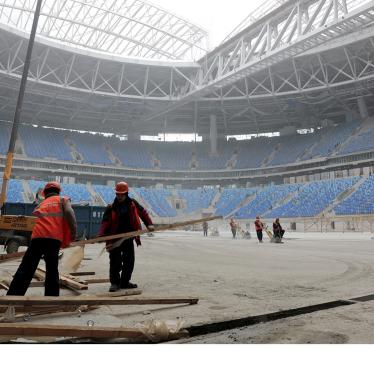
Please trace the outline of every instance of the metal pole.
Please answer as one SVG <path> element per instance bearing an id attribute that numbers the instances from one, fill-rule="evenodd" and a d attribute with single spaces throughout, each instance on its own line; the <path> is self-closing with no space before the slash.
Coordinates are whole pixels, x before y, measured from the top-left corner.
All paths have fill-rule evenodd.
<path id="1" fill-rule="evenodd" d="M 8 184 L 11 174 L 13 163 L 13 159 L 19 124 L 22 108 L 24 96 L 27 80 L 31 59 L 35 36 L 40 13 L 41 6 L 43 0 L 37 0 L 37 2 L 31 31 L 24 66 L 16 107 L 12 125 L 12 129 L 11 134 L 4 172 L 0 198 L 0 206 L 1 212 L 3 212 L 3 208 L 6 198 Z"/>

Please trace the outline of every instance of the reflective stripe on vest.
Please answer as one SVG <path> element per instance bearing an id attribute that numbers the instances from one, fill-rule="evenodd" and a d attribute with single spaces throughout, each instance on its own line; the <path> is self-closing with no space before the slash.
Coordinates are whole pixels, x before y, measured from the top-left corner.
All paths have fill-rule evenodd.
<path id="1" fill-rule="evenodd" d="M 64 199 L 59 196 L 51 196 L 46 199 L 40 203 L 33 213 L 37 218 L 32 234 L 32 239 L 37 238 L 46 238 L 55 239 L 63 242 L 64 238 L 64 217 L 62 204 Z"/>

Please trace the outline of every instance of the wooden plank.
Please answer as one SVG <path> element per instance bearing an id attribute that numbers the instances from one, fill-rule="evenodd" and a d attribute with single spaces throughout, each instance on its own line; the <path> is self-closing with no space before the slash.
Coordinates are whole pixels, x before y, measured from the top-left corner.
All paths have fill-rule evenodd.
<path id="1" fill-rule="evenodd" d="M 2 281 L 1 283 L 0 281 L 0 288 L 1 288 L 7 291 L 8 289 L 9 291 L 9 286 L 6 282 Z"/>
<path id="2" fill-rule="evenodd" d="M 113 297 L 130 296 L 143 294 L 141 289 L 130 289 L 128 290 L 122 290 L 115 292 L 108 292 L 94 295 L 97 297 Z"/>
<path id="3" fill-rule="evenodd" d="M 90 279 L 86 279 L 87 284 L 93 284 L 106 283 L 110 283 L 110 282 L 109 278 L 94 278 Z"/>
<path id="4" fill-rule="evenodd" d="M 79 241 L 71 243 L 71 247 L 98 243 L 116 239 L 126 239 L 131 238 L 145 234 L 150 232 L 148 229 L 144 229 L 126 233 L 111 235 L 109 236 L 99 237 L 92 239 Z M 161 227 L 154 230 L 156 232 L 165 231 L 187 226 L 204 222 L 220 219 L 222 219 L 222 216 L 215 216 L 194 220 L 192 220 L 165 225 Z M 68 248 L 64 249 L 67 250 Z"/>
<path id="5" fill-rule="evenodd" d="M 93 338 L 136 338 L 145 337 L 143 332 L 139 329 L 105 327 L 71 326 L 47 325 L 39 325 L 20 323 L 2 323 L 0 326 L 0 335 L 13 336 L 11 337 L 26 336 L 39 336 L 70 337 Z M 170 340 L 188 336 L 187 330 L 182 330 L 175 334 L 169 334 L 168 340 Z"/>
<path id="6" fill-rule="evenodd" d="M 72 276 L 84 276 L 95 275 L 97 274 L 93 271 L 89 271 L 85 272 L 74 272 L 68 273 Z"/>
<path id="7" fill-rule="evenodd" d="M 23 257 L 25 253 L 26 252 L 14 252 L 16 253 L 5 254 L 1 254 L 0 257 L 0 263 L 13 260 L 19 259 Z"/>
<path id="8" fill-rule="evenodd" d="M 69 289 L 81 291 L 82 290 L 87 290 L 88 288 L 87 284 L 83 284 L 76 281 L 66 276 L 62 273 L 59 274 L 60 280 L 60 285 L 69 288 Z M 46 271 L 38 266 L 36 273 L 37 277 L 45 279 L 45 275 Z"/>
<path id="9" fill-rule="evenodd" d="M 167 305 L 172 304 L 197 304 L 199 298 L 133 298 L 131 299 L 127 297 L 99 297 L 87 295 L 82 295 L 78 296 L 58 296 L 54 297 L 50 296 L 4 296 L 0 297 L 0 306 L 40 306 L 55 305 L 53 306 L 62 305 L 156 305 L 163 304 Z"/>

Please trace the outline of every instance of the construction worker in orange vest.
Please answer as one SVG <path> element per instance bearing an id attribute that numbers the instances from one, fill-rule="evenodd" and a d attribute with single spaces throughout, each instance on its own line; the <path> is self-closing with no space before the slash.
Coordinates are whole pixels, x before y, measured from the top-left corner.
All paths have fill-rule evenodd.
<path id="1" fill-rule="evenodd" d="M 135 199 L 128 197 L 129 188 L 127 182 L 118 182 L 115 188 L 116 197 L 113 203 L 108 206 L 104 213 L 99 233 L 99 236 L 110 235 L 140 230 L 141 228 L 141 219 L 149 231 L 154 231 L 154 227 L 152 221 L 147 212 Z M 115 292 L 121 289 L 137 288 L 136 284 L 130 282 L 135 262 L 135 253 L 133 240 L 135 239 L 137 245 L 141 245 L 140 237 L 135 237 L 130 239 L 124 240 L 121 245 L 116 248 L 110 249 L 113 242 L 107 242 L 107 248 L 109 249 L 110 270 L 110 281 L 111 285 L 108 292 Z"/>
<path id="2" fill-rule="evenodd" d="M 64 248 L 69 246 L 76 236 L 76 219 L 69 198 L 60 196 L 61 188 L 60 184 L 56 182 L 50 182 L 45 185 L 43 192 L 45 198 L 36 208 L 33 213 L 36 218 L 36 222 L 32 232 L 31 240 L 30 244 L 14 277 L 10 285 L 7 295 L 16 295 L 23 296 L 27 290 L 40 261 L 43 255 L 46 266 L 45 291 L 45 296 L 59 296 L 59 284 L 58 257 L 60 248 Z"/>

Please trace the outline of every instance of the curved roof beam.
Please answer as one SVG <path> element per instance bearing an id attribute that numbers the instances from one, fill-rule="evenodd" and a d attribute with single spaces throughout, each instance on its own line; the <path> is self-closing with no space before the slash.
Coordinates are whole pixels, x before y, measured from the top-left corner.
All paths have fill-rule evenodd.
<path id="1" fill-rule="evenodd" d="M 140 0 L 130 1 L 122 1 L 94 0 L 90 2 L 79 0 L 45 0 L 42 10 L 39 33 L 44 36 L 67 44 L 71 44 L 115 54 L 152 58 L 163 58 L 175 60 L 187 58 L 189 59 L 201 57 L 206 51 L 207 32 L 180 17 L 171 14 L 159 8 Z M 0 22 L 11 25 L 23 30 L 31 27 L 31 14 L 34 9 L 32 0 L 0 0 Z"/>

